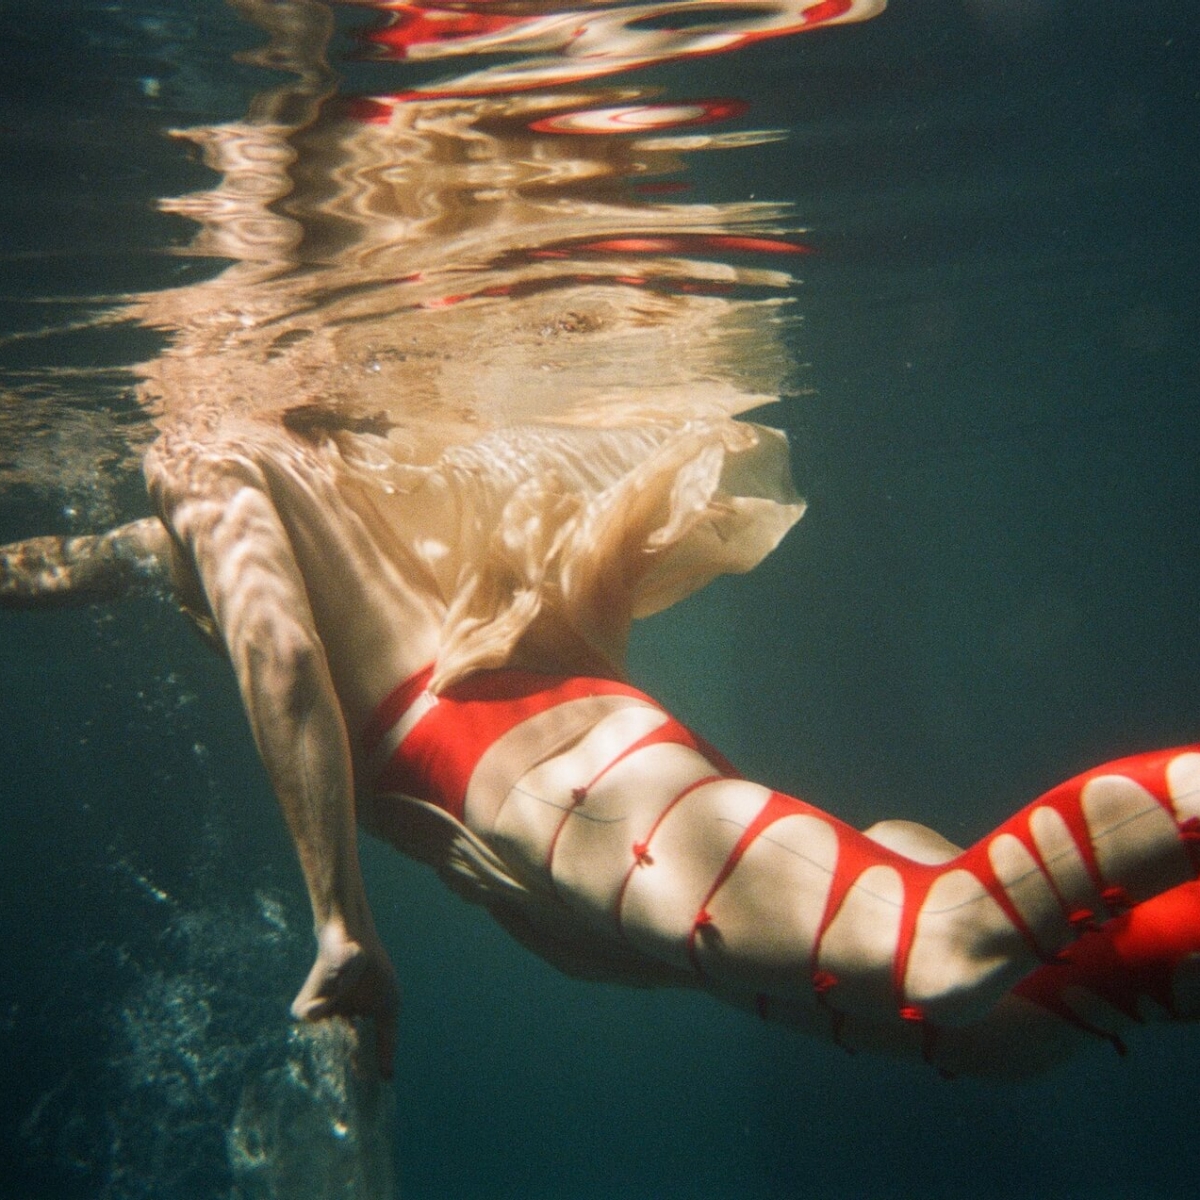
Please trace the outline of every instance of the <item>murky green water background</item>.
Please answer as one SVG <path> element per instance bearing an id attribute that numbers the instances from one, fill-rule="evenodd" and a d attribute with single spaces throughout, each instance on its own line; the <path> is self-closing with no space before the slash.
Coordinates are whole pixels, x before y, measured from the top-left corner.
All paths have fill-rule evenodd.
<path id="1" fill-rule="evenodd" d="M 1196 739 L 1200 707 L 1200 303 L 1196 286 L 1200 121 L 1199 23 L 1189 3 L 897 0 L 879 20 L 658 71 L 673 95 L 741 95 L 755 127 L 788 127 L 789 141 L 694 163 L 697 194 L 791 200 L 816 252 L 800 263 L 797 393 L 769 415 L 790 430 L 809 513 L 778 553 L 749 578 L 724 581 L 638 631 L 632 673 L 752 774 L 864 824 L 887 815 L 920 818 L 961 842 L 1074 770 L 1126 752 Z M 117 610 L 0 615 L 1 947 L 2 1196 L 203 1198 L 230 1194 L 225 1137 L 242 1080 L 273 1063 L 286 1032 L 282 1016 L 309 954 L 300 882 L 226 674 L 164 602 L 143 600 Z M 1044 1082 L 1017 1088 L 955 1083 L 818 1047 L 692 996 L 631 992 L 562 980 L 410 864 L 371 846 L 368 884 L 407 993 L 395 1098 L 398 1177 L 409 1200 L 785 1199 L 1180 1200 L 1193 1194 L 1200 1157 L 1200 1033 L 1152 1029 L 1121 1062 L 1105 1046 Z M 152 212 L 152 199 L 206 185 L 207 173 L 161 130 L 237 117 L 259 78 L 231 61 L 247 30 L 218 4 L 0 3 L 0 329 L 8 335 L 72 323 L 99 308 L 87 300 L 200 277 L 214 265 L 161 253 L 191 237 L 184 221 Z M 146 511 L 126 445 L 145 433 L 126 379 L 95 370 L 147 358 L 154 339 L 129 328 L 0 341 L 7 414 L 0 447 L 14 481 L 0 497 L 0 538 L 92 528 Z M 44 417 L 29 418 L 28 388 L 46 388 Z M 48 364 L 88 369 L 78 380 L 39 374 Z"/>

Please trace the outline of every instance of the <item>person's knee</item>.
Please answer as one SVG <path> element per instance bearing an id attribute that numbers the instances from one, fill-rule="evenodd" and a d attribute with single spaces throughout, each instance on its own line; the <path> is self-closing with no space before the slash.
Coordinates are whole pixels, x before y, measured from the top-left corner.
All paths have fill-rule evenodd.
<path id="1" fill-rule="evenodd" d="M 926 1012 L 931 1019 L 947 1024 L 962 1025 L 981 1019 L 1013 985 L 1037 963 L 1020 939 L 1019 934 L 1004 912 L 971 871 L 951 870 L 940 876 L 931 887 L 917 916 L 911 944 L 903 970 L 903 1003 Z"/>

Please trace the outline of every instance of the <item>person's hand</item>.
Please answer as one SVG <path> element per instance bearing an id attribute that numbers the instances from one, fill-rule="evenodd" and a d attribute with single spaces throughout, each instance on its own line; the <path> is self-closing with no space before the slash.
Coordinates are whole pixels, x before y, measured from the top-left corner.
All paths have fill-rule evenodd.
<path id="1" fill-rule="evenodd" d="M 384 948 L 374 935 L 358 939 L 351 938 L 340 924 L 331 923 L 319 930 L 317 958 L 290 1011 L 299 1020 L 314 1021 L 335 1017 L 371 1017 L 375 1026 L 377 1062 L 383 1079 L 391 1079 L 396 1041 L 396 1020 L 399 1002 L 399 994 L 394 971 Z"/>

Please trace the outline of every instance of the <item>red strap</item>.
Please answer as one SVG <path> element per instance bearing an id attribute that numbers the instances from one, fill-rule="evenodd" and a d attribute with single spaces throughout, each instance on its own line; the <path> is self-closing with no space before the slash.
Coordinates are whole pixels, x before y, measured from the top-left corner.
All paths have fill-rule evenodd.
<path id="1" fill-rule="evenodd" d="M 559 839 L 573 811 L 585 802 L 591 790 L 615 767 L 631 755 L 645 748 L 663 744 L 678 745 L 694 750 L 722 772 L 720 777 L 737 778 L 736 769 L 706 742 L 670 715 L 664 714 L 666 718 L 662 724 L 629 745 L 601 768 L 587 783 L 572 790 L 572 806 L 565 810 L 552 836 L 545 860 L 546 871 L 552 874 L 553 860 Z"/>
<path id="2" fill-rule="evenodd" d="M 402 717 L 427 687 L 435 666 L 431 663 L 399 684 L 378 707 L 364 730 L 361 739 L 364 750 L 369 754 L 377 748 L 385 735 Z"/>
<path id="3" fill-rule="evenodd" d="M 509 669 L 481 672 L 444 690 L 437 698 L 437 703 L 421 716 L 399 746 L 376 783 L 380 792 L 396 792 L 431 801 L 462 821 L 467 787 L 481 757 L 497 740 L 528 719 L 564 703 L 593 696 L 616 695 L 654 702 L 636 689 L 614 680 L 558 676 Z M 383 702 L 369 724 L 363 740 L 373 736 L 375 746 L 422 692 L 429 677 L 428 669 L 406 680 Z"/>
<path id="4" fill-rule="evenodd" d="M 693 924 L 687 943 L 687 953 L 692 966 L 698 973 L 703 974 L 697 951 L 697 937 L 713 926 L 713 919 L 707 907 L 736 868 L 753 842 L 773 824 L 783 818 L 804 811 L 803 805 L 792 798 L 777 792 L 772 792 L 733 848 L 704 898 Z"/>

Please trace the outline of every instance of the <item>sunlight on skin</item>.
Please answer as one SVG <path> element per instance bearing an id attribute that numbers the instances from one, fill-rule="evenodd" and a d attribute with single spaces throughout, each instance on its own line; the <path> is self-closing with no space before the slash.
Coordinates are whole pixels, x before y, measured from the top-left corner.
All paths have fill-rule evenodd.
<path id="1" fill-rule="evenodd" d="M 779 395 L 790 369 L 782 327 L 788 262 L 806 250 L 780 205 L 647 199 L 633 185 L 684 173 L 688 154 L 764 143 L 772 134 L 708 129 L 743 110 L 725 101 L 660 106 L 644 86 L 593 82 L 629 69 L 878 14 L 872 0 L 720 7 L 745 11 L 733 27 L 654 28 L 654 19 L 705 11 L 695 3 L 510 18 L 384 5 L 364 41 L 410 59 L 518 50 L 532 57 L 390 96 L 338 98 L 325 59 L 330 13 L 317 3 L 238 2 L 272 37 L 260 59 L 291 71 L 290 81 L 258 97 L 246 121 L 180 132 L 222 177 L 213 188 L 162 205 L 200 225 L 193 251 L 235 260 L 213 280 L 139 297 L 136 317 L 172 335 L 167 350 L 141 368 L 140 397 L 160 430 L 145 467 L 158 518 L 91 539 L 40 539 L 0 551 L 0 600 L 14 605 L 116 594 L 157 567 L 230 658 L 253 733 L 295 843 L 314 912 L 318 956 L 292 1007 L 299 1019 L 374 1017 L 381 1070 L 391 1071 L 398 987 L 361 882 L 357 824 L 426 862 L 556 966 L 590 978 L 688 984 L 837 1042 L 925 1060 L 944 1072 L 1027 1073 L 1068 1054 L 1089 1035 L 1120 1038 L 1063 999 L 1068 983 L 1105 999 L 1135 985 L 1173 1013 L 1174 991 L 1144 979 L 1147 959 L 1166 977 L 1200 950 L 1200 924 L 1177 927 L 1195 892 L 1198 805 L 1194 749 L 1137 756 L 1070 780 L 961 853 L 922 827 L 887 823 L 864 835 L 804 803 L 742 779 L 718 754 L 622 679 L 628 627 L 725 573 L 752 570 L 802 515 L 781 433 L 737 417 Z M 1108 973 L 1089 972 L 1099 937 Z"/>

